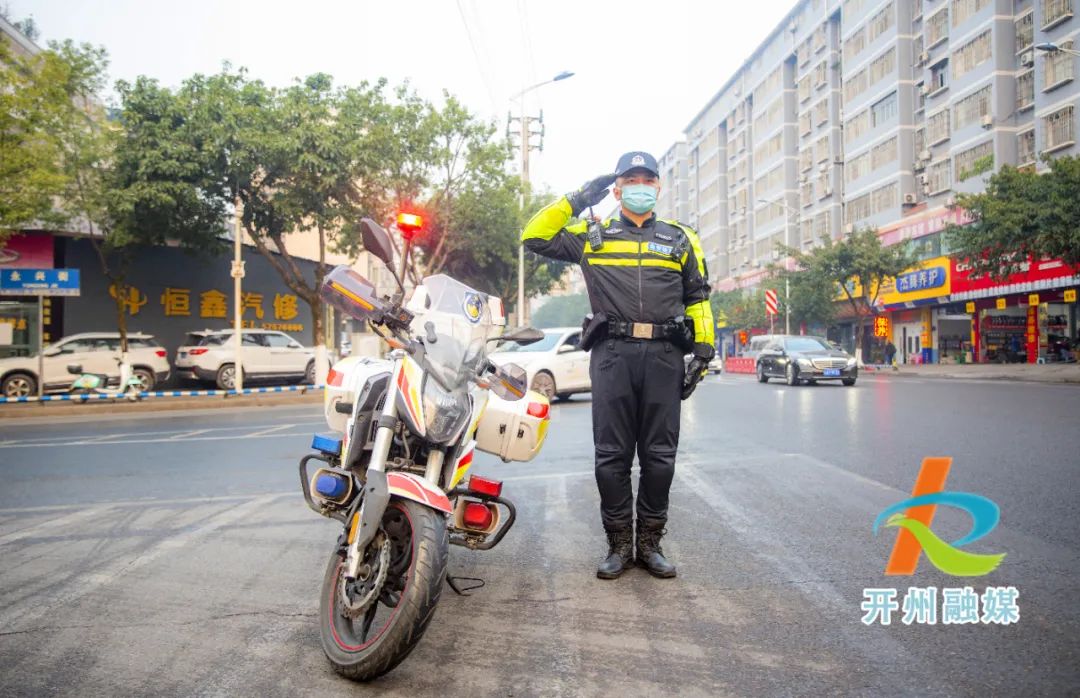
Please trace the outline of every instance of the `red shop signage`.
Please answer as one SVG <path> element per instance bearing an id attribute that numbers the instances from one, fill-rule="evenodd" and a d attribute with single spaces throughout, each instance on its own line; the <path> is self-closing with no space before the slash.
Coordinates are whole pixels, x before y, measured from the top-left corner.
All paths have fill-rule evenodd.
<path id="1" fill-rule="evenodd" d="M 51 235 L 39 233 L 14 234 L 0 245 L 0 268 L 21 268 L 50 269 L 54 267 L 53 254 L 53 239 Z"/>
<path id="2" fill-rule="evenodd" d="M 981 275 L 972 279 L 970 267 L 966 264 L 953 259 L 952 264 L 951 290 L 953 294 L 989 289 L 1013 284 L 1030 283 L 1064 277 L 1072 276 L 1078 272 L 1066 265 L 1060 260 L 1040 260 L 1036 262 L 1029 260 L 1021 265 L 1021 271 L 1002 281 L 997 281 L 986 275 Z"/>

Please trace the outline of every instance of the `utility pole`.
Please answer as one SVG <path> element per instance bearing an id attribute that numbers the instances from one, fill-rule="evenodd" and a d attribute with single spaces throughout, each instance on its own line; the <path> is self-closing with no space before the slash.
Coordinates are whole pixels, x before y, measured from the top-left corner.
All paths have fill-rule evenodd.
<path id="1" fill-rule="evenodd" d="M 527 87 L 510 98 L 518 100 L 519 116 L 515 117 L 508 113 L 507 128 L 507 138 L 519 137 L 522 163 L 521 176 L 522 189 L 520 199 L 522 211 L 527 204 L 530 180 L 529 171 L 529 152 L 534 149 L 543 151 L 544 126 L 542 109 L 538 117 L 532 117 L 525 114 L 524 103 L 524 95 L 529 92 L 545 85 L 572 77 L 574 72 L 564 71 L 552 78 Z M 520 245 L 518 254 L 517 324 L 522 327 L 528 324 L 528 313 L 525 295 L 525 277 L 524 246 Z M 539 130 L 533 131 L 530 124 L 535 121 L 540 125 Z M 531 142 L 534 135 L 539 137 L 539 142 L 536 146 Z M 516 121 L 518 126 L 517 130 L 512 131 L 511 126 Z"/>
<path id="2" fill-rule="evenodd" d="M 775 204 L 779 205 L 785 211 L 785 232 L 788 240 L 793 240 L 794 236 L 791 233 L 791 227 L 794 223 L 796 235 L 798 232 L 798 211 L 793 211 L 789 205 L 781 199 L 773 201 L 758 198 L 759 203 Z M 791 335 L 790 322 L 790 279 L 785 275 L 785 334 Z"/>
<path id="3" fill-rule="evenodd" d="M 242 252 L 241 201 L 237 196 L 234 203 L 234 258 L 231 269 L 231 274 L 234 279 L 234 388 L 238 393 L 243 387 L 242 352 L 242 279 L 245 274 L 244 263 L 242 259 Z"/>

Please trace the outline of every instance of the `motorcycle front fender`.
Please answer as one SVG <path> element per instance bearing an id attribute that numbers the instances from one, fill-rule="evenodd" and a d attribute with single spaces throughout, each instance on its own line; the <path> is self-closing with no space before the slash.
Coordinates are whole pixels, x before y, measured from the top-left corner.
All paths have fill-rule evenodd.
<path id="1" fill-rule="evenodd" d="M 387 476 L 389 495 L 411 500 L 430 508 L 448 515 L 452 513 L 452 506 L 446 494 L 423 478 L 415 474 L 400 472 L 391 472 Z"/>

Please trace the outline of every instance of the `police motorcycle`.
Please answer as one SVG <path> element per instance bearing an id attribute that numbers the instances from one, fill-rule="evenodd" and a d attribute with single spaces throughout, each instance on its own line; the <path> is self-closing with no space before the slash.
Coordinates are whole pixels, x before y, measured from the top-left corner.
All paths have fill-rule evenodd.
<path id="1" fill-rule="evenodd" d="M 502 495 L 501 481 L 468 474 L 476 449 L 495 453 L 505 461 L 530 461 L 540 450 L 547 430 L 549 405 L 545 396 L 527 390 L 525 370 L 515 366 L 496 367 L 486 359 L 493 341 L 536 342 L 544 335 L 530 327 L 503 334 L 505 323 L 501 300 L 473 290 L 446 275 L 430 276 L 415 288 L 407 305 L 402 282 L 412 240 L 407 233 L 400 274 L 395 274 L 400 292 L 380 299 L 372 283 L 344 265 L 329 272 L 320 290 L 324 299 L 350 317 L 365 322 L 394 348 L 389 360 L 350 356 L 334 364 L 328 375 L 324 408 L 331 432 L 315 435 L 312 452 L 299 465 L 302 493 L 311 509 L 343 524 L 325 571 L 320 600 L 320 627 L 323 650 L 337 672 L 354 680 L 370 680 L 391 670 L 413 650 L 431 620 L 445 581 L 460 593 L 464 592 L 446 572 L 450 544 L 484 551 L 498 545 L 515 521 L 515 507 Z M 387 232 L 368 218 L 360 224 L 365 249 L 383 261 L 393 274 L 393 249 Z M 412 229 L 398 219 L 403 233 Z"/>

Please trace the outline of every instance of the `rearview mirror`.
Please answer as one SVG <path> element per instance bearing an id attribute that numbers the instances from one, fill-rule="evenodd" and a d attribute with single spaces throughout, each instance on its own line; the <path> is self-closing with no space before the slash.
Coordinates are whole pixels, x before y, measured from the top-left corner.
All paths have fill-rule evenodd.
<path id="1" fill-rule="evenodd" d="M 71 364 L 67 366 L 67 373 L 74 375 L 79 375 L 83 373 L 81 364 Z"/>
<path id="2" fill-rule="evenodd" d="M 542 340 L 545 336 L 541 330 L 529 327 L 517 328 L 510 332 L 502 334 L 501 336 L 490 339 L 489 341 L 511 341 L 523 345 L 528 345 Z"/>
<path id="3" fill-rule="evenodd" d="M 576 346 L 571 344 L 563 344 L 558 348 L 557 353 L 560 354 L 568 353 L 576 351 L 580 348 Z"/>
<path id="4" fill-rule="evenodd" d="M 372 219 L 364 217 L 360 223 L 361 236 L 364 249 L 374 255 L 388 266 L 392 266 L 393 256 L 393 247 L 388 233 Z"/>

